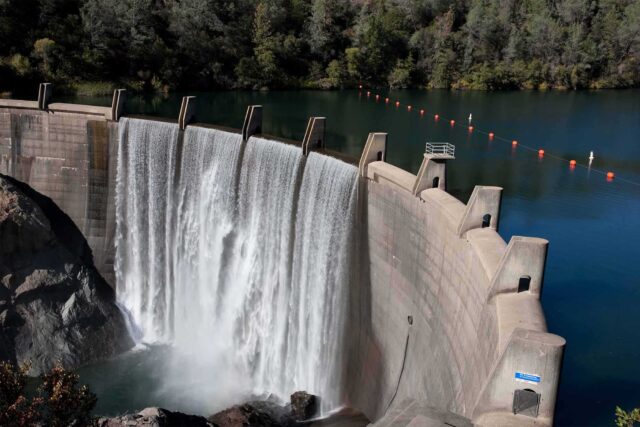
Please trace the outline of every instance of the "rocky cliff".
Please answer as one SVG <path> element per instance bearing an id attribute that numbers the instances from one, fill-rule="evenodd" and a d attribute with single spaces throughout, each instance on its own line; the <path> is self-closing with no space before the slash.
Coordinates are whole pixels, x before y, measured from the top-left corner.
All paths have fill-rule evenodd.
<path id="1" fill-rule="evenodd" d="M 38 193 L 25 184 L 0 174 L 0 358 L 18 363 L 31 362 L 31 375 L 36 375 L 50 368 L 59 360 L 65 368 L 72 368 L 117 354 L 133 346 L 123 316 L 116 305 L 114 292 L 93 266 L 91 251 L 85 239 L 71 219 L 48 198 Z"/>

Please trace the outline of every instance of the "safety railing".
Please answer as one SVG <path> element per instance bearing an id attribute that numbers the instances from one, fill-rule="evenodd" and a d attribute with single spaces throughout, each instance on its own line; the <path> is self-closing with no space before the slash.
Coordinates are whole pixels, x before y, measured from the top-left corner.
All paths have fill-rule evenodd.
<path id="1" fill-rule="evenodd" d="M 455 147 L 453 144 L 445 142 L 426 142 L 425 154 L 448 156 L 455 157 Z"/>

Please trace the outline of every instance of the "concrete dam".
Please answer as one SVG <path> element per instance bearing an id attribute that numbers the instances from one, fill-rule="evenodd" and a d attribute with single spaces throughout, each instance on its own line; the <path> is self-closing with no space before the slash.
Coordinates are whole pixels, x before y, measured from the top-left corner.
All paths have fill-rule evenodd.
<path id="1" fill-rule="evenodd" d="M 540 301 L 548 241 L 514 235 L 507 244 L 498 233 L 501 187 L 476 186 L 466 205 L 446 192 L 446 168 L 455 155 L 450 146 L 432 146 L 416 175 L 385 162 L 386 133 L 369 133 L 359 162 L 344 161 L 324 148 L 324 118 L 311 117 L 302 144 L 261 134 L 261 106 L 249 106 L 242 130 L 228 129 L 195 122 L 194 98 L 185 96 L 177 121 L 122 116 L 124 91 L 116 91 L 111 108 L 50 102 L 50 85 L 41 85 L 38 101 L 0 100 L 0 173 L 11 175 L 52 199 L 72 218 L 91 246 L 96 266 L 113 287 L 132 321 L 131 334 L 141 342 L 162 342 L 184 349 L 191 366 L 167 373 L 171 381 L 215 377 L 220 394 L 214 397 L 234 403 L 246 393 L 272 393 L 282 398 L 301 388 L 320 396 L 323 414 L 345 405 L 363 412 L 377 426 L 503 426 L 552 425 L 565 339 L 548 332 Z"/>

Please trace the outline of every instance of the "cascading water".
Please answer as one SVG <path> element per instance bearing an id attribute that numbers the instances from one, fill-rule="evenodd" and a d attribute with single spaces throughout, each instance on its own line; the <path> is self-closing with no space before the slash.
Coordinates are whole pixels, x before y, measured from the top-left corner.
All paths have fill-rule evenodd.
<path id="1" fill-rule="evenodd" d="M 308 157 L 301 186 L 296 224 L 290 307 L 290 327 L 287 346 L 293 350 L 287 356 L 287 363 L 293 374 L 293 380 L 287 385 L 294 388 L 298 384 L 309 384 L 313 389 L 322 392 L 322 407 L 325 412 L 340 405 L 340 382 L 342 378 L 342 353 L 348 293 L 349 269 L 351 262 L 357 183 L 357 169 L 333 158 L 311 152 Z M 319 373 L 316 367 L 323 367 Z"/>
<path id="2" fill-rule="evenodd" d="M 115 266 L 118 299 L 130 313 L 146 340 L 157 341 L 167 337 L 169 303 L 172 297 L 169 284 L 169 247 L 167 241 L 171 234 L 168 225 L 173 199 L 174 176 L 177 142 L 179 130 L 177 125 L 139 120 L 123 119 L 120 126 L 116 189 L 116 255 Z"/>
<path id="3" fill-rule="evenodd" d="M 175 357 L 164 368 L 166 393 L 182 396 L 178 409 L 206 412 L 219 409 L 257 394 L 273 393 L 282 400 L 298 389 L 321 395 L 324 411 L 340 405 L 341 351 L 346 303 L 346 290 L 357 177 L 356 168 L 329 157 L 312 153 L 305 162 L 300 148 L 259 138 L 250 138 L 242 155 L 242 136 L 213 129 L 188 127 L 180 144 L 177 125 L 122 118 L 118 159 L 116 261 L 119 302 L 129 311 L 143 342 L 169 344 Z"/>

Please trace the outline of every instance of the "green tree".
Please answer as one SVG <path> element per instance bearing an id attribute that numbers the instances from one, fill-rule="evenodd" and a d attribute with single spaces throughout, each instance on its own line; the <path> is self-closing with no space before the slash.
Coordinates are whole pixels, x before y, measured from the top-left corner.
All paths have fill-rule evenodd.
<path id="1" fill-rule="evenodd" d="M 322 59 L 325 62 L 337 57 L 348 46 L 349 40 L 347 36 L 347 29 L 352 23 L 353 14 L 352 3 L 339 0 L 313 0 L 308 25 L 309 36 L 308 41 L 311 53 Z"/>
<path id="2" fill-rule="evenodd" d="M 489 61 L 494 62 L 501 60 L 503 52 L 505 48 L 505 41 L 509 41 L 508 32 L 508 23 L 503 22 L 500 18 L 500 4 L 494 1 L 488 0 L 474 0 L 471 8 L 466 17 L 466 22 L 462 29 L 466 35 L 464 57 L 463 64 L 466 69 L 470 68 L 472 65 Z"/>
<path id="3" fill-rule="evenodd" d="M 38 39 L 34 44 L 34 48 L 33 52 L 35 57 L 40 61 L 42 73 L 49 81 L 54 75 L 54 70 L 55 52 L 56 45 L 54 41 L 48 38 L 41 39 Z"/>
<path id="4" fill-rule="evenodd" d="M 392 3 L 385 0 L 374 0 L 371 4 L 363 7 L 359 17 L 356 30 L 357 36 L 356 46 L 360 49 L 358 57 L 360 76 L 370 84 L 378 85 L 387 81 L 387 77 L 397 58 L 407 56 L 407 42 L 409 35 L 406 31 L 400 10 Z"/>
<path id="5" fill-rule="evenodd" d="M 186 79 L 194 80 L 199 87 L 226 86 L 231 84 L 223 71 L 225 61 L 234 62 L 225 49 L 225 35 L 227 28 L 216 12 L 219 8 L 215 0 L 182 0 L 171 2 L 168 9 L 169 32 L 174 38 L 173 52 L 177 62 L 165 68 L 162 73 L 163 79 L 168 83 L 182 82 Z"/>
<path id="6" fill-rule="evenodd" d="M 276 51 L 278 46 L 276 37 L 274 34 L 267 4 L 263 0 L 256 5 L 253 29 L 254 55 L 261 76 L 258 80 L 261 85 L 270 85 L 276 83 L 278 76 L 278 69 L 276 57 Z"/>
<path id="7" fill-rule="evenodd" d="M 412 55 L 410 55 L 404 59 L 398 59 L 395 66 L 392 70 L 388 78 L 389 86 L 392 88 L 407 88 L 411 86 L 413 80 L 413 76 L 415 72 L 415 66 L 414 61 Z"/>

